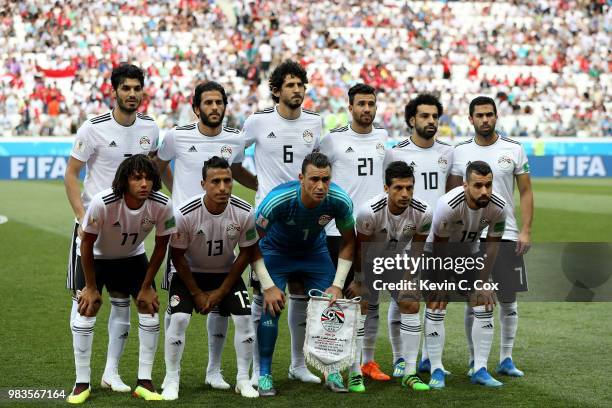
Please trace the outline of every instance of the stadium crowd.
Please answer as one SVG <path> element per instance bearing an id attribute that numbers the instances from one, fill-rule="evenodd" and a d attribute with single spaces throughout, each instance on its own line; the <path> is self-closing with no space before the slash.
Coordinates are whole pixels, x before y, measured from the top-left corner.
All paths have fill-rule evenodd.
<path id="1" fill-rule="evenodd" d="M 110 71 L 123 60 L 144 67 L 148 75 L 146 87 L 147 99 L 140 108 L 166 129 L 194 121 L 189 98 L 197 83 L 210 79 L 222 83 L 230 95 L 227 124 L 238 128 L 253 111 L 272 105 L 266 81 L 269 68 L 287 58 L 298 58 L 311 75 L 304 107 L 322 112 L 327 129 L 347 123 L 345 95 L 349 86 L 362 80 L 379 90 L 379 121 L 396 139 L 405 133 L 403 106 L 416 92 L 438 92 L 446 110 L 440 124 L 439 136 L 462 136 L 471 132 L 466 110 L 469 100 L 480 92 L 496 97 L 500 114 L 499 129 L 511 136 L 567 136 L 590 137 L 612 136 L 610 89 L 612 85 L 612 63 L 611 48 L 612 13 L 606 0 L 543 0 L 500 2 L 422 2 L 390 0 L 380 2 L 323 0 L 313 3 L 294 0 L 273 1 L 191 0 L 126 0 L 119 2 L 85 1 L 50 2 L 30 0 L 4 2 L 0 11 L 0 40 L 4 45 L 0 53 L 0 135 L 71 135 L 86 118 L 106 112 L 111 101 Z"/>

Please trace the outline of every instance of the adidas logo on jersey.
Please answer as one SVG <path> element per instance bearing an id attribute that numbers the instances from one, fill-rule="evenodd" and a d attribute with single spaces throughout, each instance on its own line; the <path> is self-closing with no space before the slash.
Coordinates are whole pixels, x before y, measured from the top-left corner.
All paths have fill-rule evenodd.
<path id="1" fill-rule="evenodd" d="M 109 147 L 117 147 L 117 145 L 115 141 L 113 139 L 113 142 L 112 140 L 108 146 Z"/>
<path id="2" fill-rule="evenodd" d="M 267 136 L 267 138 L 276 138 L 275 134 L 272 132 L 270 132 Z"/>
<path id="3" fill-rule="evenodd" d="M 290 220 L 285 224 L 288 225 L 296 225 L 295 221 L 292 219 Z"/>
<path id="4" fill-rule="evenodd" d="M 349 146 L 346 150 L 345 153 L 354 153 L 354 149 L 353 151 L 352 147 Z"/>
<path id="5" fill-rule="evenodd" d="M 199 230 L 198 231 L 196 235 L 204 235 L 203 229 L 202 231 L 201 229 Z"/>
<path id="6" fill-rule="evenodd" d="M 113 227 L 121 227 L 120 223 L 121 222 L 117 221 L 113 224 Z"/>
<path id="7" fill-rule="evenodd" d="M 411 161 L 410 165 L 409 163 L 409 166 L 414 168 L 415 166 L 416 168 L 416 163 L 414 161 Z"/>
<path id="8" fill-rule="evenodd" d="M 188 150 L 188 152 L 197 152 L 197 151 L 196 147 L 192 145 Z"/>

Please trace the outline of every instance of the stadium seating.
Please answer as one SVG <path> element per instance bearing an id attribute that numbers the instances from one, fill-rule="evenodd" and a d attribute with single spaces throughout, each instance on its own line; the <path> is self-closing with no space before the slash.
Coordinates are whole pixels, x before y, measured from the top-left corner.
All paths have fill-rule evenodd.
<path id="1" fill-rule="evenodd" d="M 137 64 L 148 71 L 147 98 L 141 108 L 165 129 L 193 120 L 189 95 L 197 82 L 212 78 L 224 84 L 230 95 L 227 124 L 239 127 L 251 111 L 272 105 L 267 86 L 268 65 L 273 66 L 286 58 L 297 58 L 307 67 L 311 78 L 305 106 L 332 117 L 325 121 L 329 128 L 345 120 L 346 90 L 355 81 L 366 81 L 380 89 L 378 119 L 397 139 L 405 133 L 403 106 L 416 92 L 438 92 L 447 110 L 443 121 L 445 134 L 468 135 L 471 130 L 466 117 L 468 101 L 476 94 L 493 95 L 499 103 L 501 131 L 512 136 L 530 135 L 595 137 L 612 136 L 611 118 L 612 100 L 608 91 L 612 85 L 611 40 L 606 31 L 612 22 L 606 0 L 588 1 L 545 0 L 516 2 L 459 2 L 386 0 L 381 2 L 353 1 L 216 1 L 170 0 L 155 2 L 132 0 L 119 3 L 74 0 L 63 4 L 32 0 L 7 3 L 0 14 L 0 40 L 2 44 L 0 74 L 0 135 L 71 135 L 82 121 L 107 110 L 111 102 L 109 77 L 111 68 L 124 60 Z"/>

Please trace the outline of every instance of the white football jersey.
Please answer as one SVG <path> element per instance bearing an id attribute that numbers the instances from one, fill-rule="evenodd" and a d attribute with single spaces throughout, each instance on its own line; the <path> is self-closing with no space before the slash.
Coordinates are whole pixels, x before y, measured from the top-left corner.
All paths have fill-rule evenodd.
<path id="1" fill-rule="evenodd" d="M 472 251 L 477 253 L 479 246 L 479 238 L 483 230 L 489 226 L 493 229 L 487 235 L 494 237 L 501 237 L 504 232 L 506 219 L 505 200 L 493 192 L 489 203 L 485 208 L 475 209 L 469 208 L 466 201 L 466 194 L 462 185 L 451 190 L 440 198 L 437 203 L 433 216 L 432 233 L 440 237 L 448 237 L 450 242 L 472 242 Z"/>
<path id="2" fill-rule="evenodd" d="M 258 189 L 255 199 L 257 206 L 273 188 L 281 184 L 298 178 L 303 160 L 306 155 L 319 148 L 322 130 L 322 120 L 319 114 L 303 109 L 299 117 L 294 120 L 283 119 L 275 107 L 256 112 L 246 119 L 243 128 L 245 147 L 255 144 L 255 165 L 258 182 Z"/>
<path id="3" fill-rule="evenodd" d="M 83 206 L 87 208 L 93 196 L 104 189 L 111 187 L 116 171 L 120 164 L 125 158 L 135 154 L 146 154 L 157 149 L 159 134 L 159 128 L 153 119 L 146 115 L 138 114 L 134 123 L 127 127 L 117 123 L 111 111 L 103 115 L 88 120 L 78 129 L 74 145 L 71 152 L 71 156 L 78 160 L 86 163 L 86 171 L 82 196 Z"/>
<path id="4" fill-rule="evenodd" d="M 451 174 L 465 178 L 465 172 L 468 164 L 472 161 L 480 160 L 488 163 L 493 173 L 493 188 L 505 201 L 508 206 L 507 223 L 503 238 L 514 241 L 518 240 L 518 228 L 514 211 L 514 195 L 515 176 L 529 173 L 529 166 L 527 157 L 521 143 L 498 135 L 497 141 L 489 146 L 480 146 L 472 139 L 457 145 L 454 150 L 453 161 L 451 169 Z"/>
<path id="5" fill-rule="evenodd" d="M 244 200 L 232 195 L 226 208 L 221 214 L 213 215 L 207 209 L 203 202 L 204 193 L 191 198 L 182 204 L 175 212 L 177 223 L 177 231 L 172 235 L 170 245 L 175 248 L 186 249 L 185 257 L 192 272 L 207 273 L 228 273 L 236 257 L 234 252 L 235 246 L 246 247 L 253 245 L 259 240 L 255 227 L 255 214 L 251 206 Z"/>
<path id="6" fill-rule="evenodd" d="M 174 128 L 165 134 L 158 152 L 158 156 L 161 160 L 168 161 L 174 160 L 173 185 L 172 198 L 176 205 L 184 202 L 191 197 L 202 193 L 202 188 L 200 183 L 202 179 L 202 169 L 204 162 L 214 156 L 222 157 L 230 163 L 242 163 L 244 156 L 244 142 L 238 130 L 223 126 L 221 133 L 215 136 L 207 136 L 201 133 L 196 123 Z"/>
<path id="7" fill-rule="evenodd" d="M 387 130 L 375 126 L 369 134 L 358 134 L 348 125 L 333 130 L 322 139 L 319 150 L 329 158 L 332 165 L 332 180 L 347 192 L 354 203 L 363 203 L 384 192 L 384 181 L 383 165 L 385 154 L 385 146 L 388 136 Z M 328 236 L 340 236 L 333 219 L 325 228 Z M 354 205 L 354 216 L 358 207 Z"/>
<path id="8" fill-rule="evenodd" d="M 154 227 L 158 236 L 170 235 L 176 231 L 171 200 L 161 192 L 152 192 L 142 206 L 135 210 L 129 208 L 122 197 L 114 195 L 113 190 L 109 188 L 97 194 L 93 197 L 84 217 L 82 228 L 85 232 L 98 235 L 94 248 L 94 259 L 117 259 L 130 257 L 142 254 L 146 251 L 143 242 Z M 80 255 L 80 239 L 77 250 Z"/>
<path id="9" fill-rule="evenodd" d="M 432 207 L 423 201 L 413 197 L 409 206 L 401 214 L 397 215 L 391 213 L 388 208 L 388 197 L 386 193 L 382 193 L 369 200 L 358 209 L 356 220 L 356 228 L 357 232 L 368 236 L 384 234 L 387 242 L 398 242 L 407 244 L 413 239 L 415 235 L 428 235 L 431 227 L 433 214 Z"/>
<path id="10" fill-rule="evenodd" d="M 387 150 L 384 163 L 384 169 L 393 161 L 404 161 L 414 169 L 415 182 L 414 189 L 414 194 L 422 199 L 433 208 L 437 201 L 445 192 L 447 178 L 450 173 L 451 166 L 453 162 L 453 146 L 436 140 L 430 148 L 422 148 L 413 143 L 409 138 Z"/>

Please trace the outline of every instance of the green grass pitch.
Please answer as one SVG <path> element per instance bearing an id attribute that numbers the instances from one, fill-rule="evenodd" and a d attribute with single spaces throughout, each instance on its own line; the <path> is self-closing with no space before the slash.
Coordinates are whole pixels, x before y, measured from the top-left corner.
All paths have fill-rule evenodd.
<path id="1" fill-rule="evenodd" d="M 612 406 L 612 389 L 610 385 L 611 303 L 524 303 L 519 306 L 521 316 L 514 355 L 518 366 L 527 373 L 523 379 L 499 378 L 506 383 L 502 389 L 492 390 L 470 385 L 466 373 L 467 352 L 463 329 L 463 304 L 450 305 L 447 321 L 447 339 L 444 358 L 446 368 L 453 372 L 444 391 L 417 394 L 402 390 L 397 382 L 383 383 L 367 383 L 367 393 L 363 395 L 334 395 L 315 385 L 292 382 L 286 376 L 289 359 L 289 336 L 286 323 L 282 322 L 273 369 L 280 395 L 276 398 L 248 401 L 229 391 L 216 391 L 204 386 L 204 375 L 207 356 L 204 318 L 196 316 L 189 327 L 182 367 L 180 399 L 171 403 L 163 402 L 154 405 L 178 407 L 199 405 L 218 406 L 365 406 L 466 406 L 554 406 L 581 407 Z M 8 216 L 8 222 L 0 225 L 0 298 L 2 303 L 0 348 L 1 352 L 0 405 L 16 406 L 6 400 L 6 390 L 17 388 L 64 389 L 68 394 L 74 380 L 73 356 L 69 323 L 70 295 L 64 288 L 66 262 L 72 223 L 72 215 L 61 182 L 0 181 L 0 215 Z M 533 236 L 534 242 L 573 241 L 612 241 L 612 179 L 534 179 L 536 209 Z M 98 387 L 106 356 L 108 303 L 106 299 L 96 324 L 92 362 L 93 393 L 86 406 L 140 406 L 149 405 L 128 395 L 113 394 Z M 120 368 L 123 379 L 130 385 L 134 384 L 137 371 L 137 328 L 135 312 L 133 307 L 132 329 Z M 388 373 L 392 354 L 387 339 L 386 316 L 387 305 L 383 303 L 376 359 Z M 235 360 L 230 331 L 223 358 L 223 371 L 227 382 L 235 383 Z M 154 369 L 154 382 L 159 388 L 164 373 L 162 332 Z M 493 369 L 498 360 L 499 333 L 498 327 L 488 368 Z M 42 406 L 66 403 L 62 401 L 21 403 L 17 406 Z M 253 194 L 238 186 L 235 193 L 252 201 Z M 163 311 L 167 301 L 163 293 L 161 297 Z"/>

